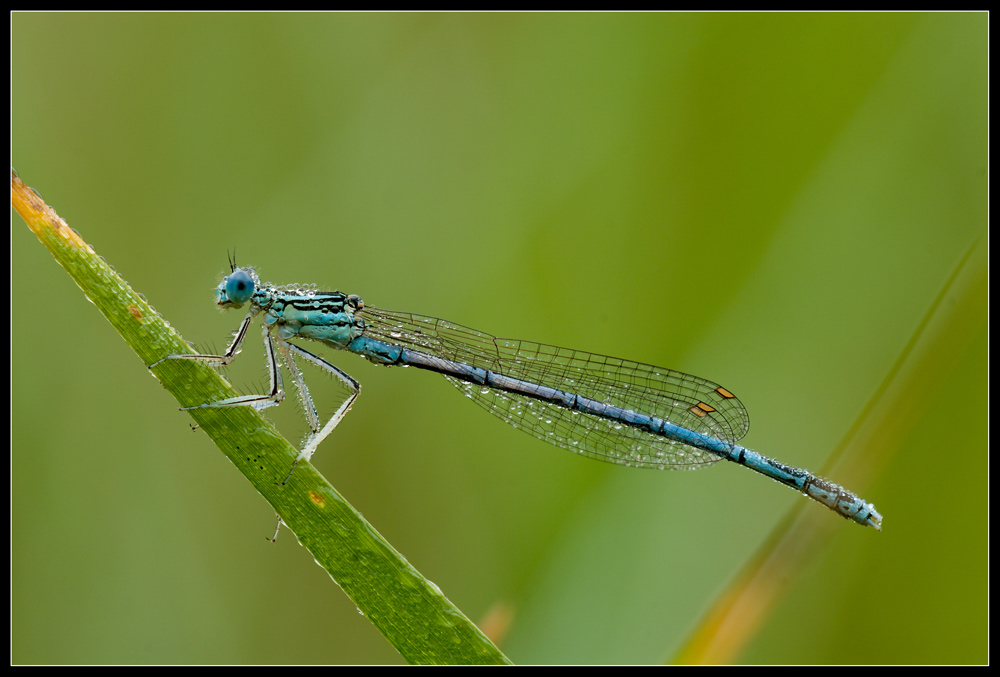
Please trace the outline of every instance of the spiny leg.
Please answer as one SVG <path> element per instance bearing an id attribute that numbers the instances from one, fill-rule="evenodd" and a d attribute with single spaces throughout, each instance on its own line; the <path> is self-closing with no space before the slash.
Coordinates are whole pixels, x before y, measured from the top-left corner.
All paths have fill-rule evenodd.
<path id="1" fill-rule="evenodd" d="M 181 408 L 181 410 L 234 406 L 251 406 L 258 410 L 279 404 L 285 396 L 280 368 L 274 349 L 275 341 L 299 393 L 311 433 L 295 460 L 289 473 L 280 484 L 287 484 L 299 460 L 309 460 L 318 446 L 332 431 L 346 415 L 360 391 L 360 385 L 355 379 L 324 359 L 279 337 L 272 336 L 266 323 L 262 328 L 270 380 L 270 392 L 265 395 L 253 395 L 239 396 L 210 403 Z M 336 376 L 352 392 L 321 429 L 318 413 L 301 373 L 293 359 L 293 354 Z M 245 318 L 236 332 L 232 341 L 223 355 L 180 354 L 170 355 L 152 364 L 151 368 L 168 359 L 183 359 L 205 361 L 217 366 L 225 366 L 231 363 L 240 350 L 256 311 L 252 310 Z"/>
<path id="2" fill-rule="evenodd" d="M 285 395 L 281 373 L 274 350 L 274 340 L 265 324 L 262 331 L 264 341 L 266 357 L 270 378 L 270 392 L 265 395 L 251 395 L 239 396 L 209 403 L 181 408 L 182 411 L 204 408 L 210 408 L 232 406 L 250 406 L 257 410 L 261 410 L 278 404 L 284 399 Z M 208 361 L 214 361 L 207 358 L 218 357 L 231 361 L 235 353 L 230 354 L 231 350 L 227 352 L 228 357 L 222 356 L 180 355 L 170 357 L 196 359 L 202 358 Z M 221 366 L 229 362 L 219 362 Z M 239 345 L 234 341 L 234 346 Z"/>
<path id="3" fill-rule="evenodd" d="M 352 377 L 324 359 L 296 345 L 276 337 L 279 350 L 299 391 L 312 432 L 295 460 L 289 473 L 281 484 L 286 484 L 300 460 L 309 460 L 320 443 L 333 431 L 349 410 L 360 391 L 360 384 Z M 334 413 L 329 421 L 320 429 L 318 414 L 300 373 L 292 358 L 293 354 L 334 375 L 352 392 Z"/>
<path id="4" fill-rule="evenodd" d="M 275 531 L 272 538 L 264 537 L 272 543 L 275 543 L 283 521 L 280 515 L 276 514 L 277 522 Z"/>
<path id="5" fill-rule="evenodd" d="M 257 311 L 252 309 L 246 316 L 235 333 L 232 341 L 223 355 L 183 354 L 171 354 L 151 364 L 148 368 L 151 369 L 166 360 L 173 359 L 185 359 L 219 363 L 217 366 L 228 366 L 240 351 L 250 325 Z"/>
<path id="6" fill-rule="evenodd" d="M 282 339 L 277 338 L 277 346 L 283 362 L 288 370 L 297 389 L 311 433 L 315 435 L 320 429 L 320 425 L 318 412 L 301 372 L 295 363 L 289 348 L 290 344 Z"/>

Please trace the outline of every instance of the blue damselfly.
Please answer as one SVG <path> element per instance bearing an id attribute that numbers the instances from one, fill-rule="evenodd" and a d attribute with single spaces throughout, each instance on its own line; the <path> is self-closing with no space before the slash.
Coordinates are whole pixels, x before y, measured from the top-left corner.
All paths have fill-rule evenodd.
<path id="1" fill-rule="evenodd" d="M 346 415 L 361 389 L 355 379 L 325 359 L 293 343 L 292 339 L 307 339 L 360 355 L 379 365 L 412 367 L 438 372 L 479 405 L 511 425 L 549 443 L 598 460 L 639 468 L 700 468 L 724 459 L 744 466 L 795 489 L 856 523 L 880 529 L 882 517 L 873 506 L 840 486 L 800 469 L 784 465 L 737 444 L 749 429 L 749 417 L 742 403 L 728 390 L 711 381 L 662 367 L 527 341 L 501 338 L 441 319 L 404 312 L 388 311 L 365 305 L 359 296 L 292 286 L 263 285 L 253 268 L 233 266 L 216 289 L 216 303 L 223 308 L 251 306 L 224 355 L 176 354 L 163 359 L 203 360 L 214 365 L 228 365 L 236 357 L 256 315 L 263 314 L 263 339 L 271 379 L 268 394 L 240 396 L 188 408 L 246 406 L 262 409 L 278 404 L 284 396 L 280 365 L 284 363 L 301 397 L 310 432 L 283 485 L 300 461 L 308 461 L 318 446 Z M 321 421 L 295 358 L 327 371 L 351 392 L 326 423 Z"/>

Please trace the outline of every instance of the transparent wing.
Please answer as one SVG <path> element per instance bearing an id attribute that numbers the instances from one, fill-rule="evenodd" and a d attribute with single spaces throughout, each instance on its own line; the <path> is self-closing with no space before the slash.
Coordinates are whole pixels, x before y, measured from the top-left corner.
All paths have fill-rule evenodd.
<path id="1" fill-rule="evenodd" d="M 504 339 L 441 319 L 365 306 L 359 314 L 366 322 L 366 336 L 533 383 L 585 396 L 591 399 L 652 416 L 716 438 L 731 446 L 749 430 L 749 415 L 737 398 L 716 383 L 677 371 L 622 359 L 515 339 Z M 624 424 L 524 396 L 445 377 L 483 408 L 509 424 L 547 442 L 585 456 L 622 465 L 659 468 L 696 468 L 716 462 L 720 457 L 679 441 L 652 434 Z"/>

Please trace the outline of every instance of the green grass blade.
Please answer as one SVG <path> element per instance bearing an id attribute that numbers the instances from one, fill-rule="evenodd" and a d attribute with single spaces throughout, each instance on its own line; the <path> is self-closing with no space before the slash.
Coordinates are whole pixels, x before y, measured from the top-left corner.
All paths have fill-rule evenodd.
<path id="1" fill-rule="evenodd" d="M 309 464 L 301 462 L 286 486 L 275 484 L 286 475 L 298 451 L 250 406 L 192 410 L 191 417 L 269 503 L 315 559 L 407 661 L 416 664 L 501 664 L 510 662 L 468 618 L 447 599 L 435 585 L 420 574 Z M 191 352 L 183 338 L 36 194 L 11 171 L 12 204 L 38 238 L 147 366 L 172 353 Z M 215 370 L 203 363 L 188 360 L 163 362 L 155 367 L 154 374 L 183 406 L 223 399 L 237 394 Z"/>

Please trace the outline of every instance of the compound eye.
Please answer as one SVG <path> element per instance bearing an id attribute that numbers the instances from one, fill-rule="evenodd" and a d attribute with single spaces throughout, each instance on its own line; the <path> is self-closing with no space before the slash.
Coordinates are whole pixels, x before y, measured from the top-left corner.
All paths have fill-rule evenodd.
<path id="1" fill-rule="evenodd" d="M 225 292 L 228 299 L 235 305 L 241 305 L 249 300 L 255 291 L 255 284 L 251 275 L 244 270 L 238 269 L 226 278 Z"/>

